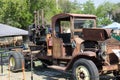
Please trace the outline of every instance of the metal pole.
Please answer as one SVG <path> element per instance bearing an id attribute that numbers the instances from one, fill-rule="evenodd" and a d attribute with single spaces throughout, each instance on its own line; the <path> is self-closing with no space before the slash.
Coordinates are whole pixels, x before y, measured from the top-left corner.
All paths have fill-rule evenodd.
<path id="1" fill-rule="evenodd" d="M 9 61 L 8 70 L 8 80 L 10 80 L 10 63 Z"/>
<path id="2" fill-rule="evenodd" d="M 41 13 L 42 25 L 44 28 L 44 12 L 42 8 Z"/>
<path id="3" fill-rule="evenodd" d="M 3 58 L 2 60 L 3 56 L 2 58 L 2 52 L 0 52 L 1 56 L 1 72 L 3 75 Z"/>
<path id="4" fill-rule="evenodd" d="M 40 24 L 40 19 L 39 15 L 40 17 L 39 13 L 39 9 L 37 12 L 37 26 L 40 26 L 39 22 Z"/>
<path id="5" fill-rule="evenodd" d="M 35 27 L 36 29 L 37 22 L 36 21 L 37 15 L 37 11 L 34 11 L 34 21 Z"/>
<path id="6" fill-rule="evenodd" d="M 33 59 L 32 50 L 31 53 L 31 80 L 33 80 Z"/>

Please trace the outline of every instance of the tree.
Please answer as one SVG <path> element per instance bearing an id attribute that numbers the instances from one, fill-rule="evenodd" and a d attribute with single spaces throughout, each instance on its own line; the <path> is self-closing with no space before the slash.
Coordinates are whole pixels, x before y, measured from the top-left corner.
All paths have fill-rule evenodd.
<path id="1" fill-rule="evenodd" d="M 71 3 L 71 11 L 69 12 L 74 13 L 78 13 L 78 14 L 82 13 L 82 8 L 83 10 L 82 4 L 78 3 L 77 0 L 73 0 L 75 1 Z"/>
<path id="2" fill-rule="evenodd" d="M 71 2 L 68 0 L 58 0 L 58 8 L 60 8 L 61 9 L 63 13 L 69 13 L 71 10 Z"/>
<path id="3" fill-rule="evenodd" d="M 21 1 L 17 0 L 13 1 L 15 0 L 2 0 L 1 2 L 2 4 L 0 9 L 2 10 L 0 11 L 2 14 L 1 18 L 0 16 L 1 21 L 0 19 L 1 23 L 7 24 L 12 26 L 16 26 L 20 28 L 24 28 L 25 30 L 26 26 L 30 23 L 30 18 L 31 14 L 28 12 L 27 7 L 28 7 L 26 1 L 24 0 L 19 0 Z"/>
<path id="4" fill-rule="evenodd" d="M 97 17 L 98 24 L 97 22 L 98 26 L 103 25 L 107 25 L 111 23 L 112 23 L 112 11 L 116 8 L 115 4 L 109 2 L 105 2 L 104 4 L 99 5 L 96 11 L 96 14 L 98 18 Z"/>
<path id="5" fill-rule="evenodd" d="M 93 1 L 89 0 L 87 2 L 83 4 L 83 12 L 81 13 L 88 14 L 95 14 L 96 12 L 95 7 Z"/>
<path id="6" fill-rule="evenodd" d="M 94 4 L 92 0 L 88 0 L 86 3 L 82 4 L 78 3 L 77 0 L 74 0 L 74 2 L 72 2 L 69 0 L 0 0 L 0 22 L 6 24 L 17 27 L 24 29 L 27 29 L 28 26 L 33 23 L 34 17 L 34 11 L 41 10 L 39 11 L 43 10 L 44 12 L 44 16 L 46 24 L 50 24 L 51 20 L 51 17 L 56 14 L 61 13 L 73 13 L 90 14 L 95 14 L 98 18 L 98 25 L 106 25 L 110 23 L 111 23 L 111 19 L 115 20 L 116 21 L 120 22 L 120 20 L 118 18 L 119 16 L 118 7 L 120 3 L 119 4 L 114 4 L 109 2 L 105 2 L 105 3 L 99 6 L 97 7 L 99 8 L 95 8 Z M 117 7 L 115 6 L 117 5 Z M 113 19 L 112 17 L 113 15 Z"/>
<path id="7" fill-rule="evenodd" d="M 47 23 L 50 23 L 51 17 L 55 14 L 60 13 L 61 10 L 57 9 L 56 10 L 56 6 L 55 8 L 56 4 L 55 0 L 0 0 L 0 13 L 3 15 L 0 15 L 0 22 L 6 24 L 17 27 L 24 29 L 28 29 L 27 28 L 32 22 L 33 24 L 34 16 L 34 12 L 35 10 L 39 10 L 43 9 L 45 13 L 45 18 Z"/>
<path id="8" fill-rule="evenodd" d="M 112 15 L 113 17 L 111 18 L 115 21 L 120 23 L 120 3 L 118 3 L 116 4 L 116 8 L 117 9 L 113 10 Z"/>

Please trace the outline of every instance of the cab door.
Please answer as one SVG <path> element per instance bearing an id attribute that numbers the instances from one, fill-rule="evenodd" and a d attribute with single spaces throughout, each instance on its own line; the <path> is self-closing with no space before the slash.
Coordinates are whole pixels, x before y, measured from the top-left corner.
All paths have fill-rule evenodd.
<path id="1" fill-rule="evenodd" d="M 63 45 L 62 39 L 55 37 L 51 38 L 53 39 L 53 58 L 61 58 L 62 56 L 62 45 L 63 47 L 62 43 Z"/>

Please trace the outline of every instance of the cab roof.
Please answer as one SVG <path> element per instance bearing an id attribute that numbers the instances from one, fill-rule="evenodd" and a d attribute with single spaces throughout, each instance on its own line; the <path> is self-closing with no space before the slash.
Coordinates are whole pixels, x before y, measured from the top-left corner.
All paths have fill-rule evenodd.
<path id="1" fill-rule="evenodd" d="M 53 18 L 51 19 L 56 21 L 58 19 L 71 17 L 82 18 L 87 18 L 96 19 L 96 16 L 95 15 L 85 14 L 79 14 L 67 13 L 60 13 L 62 14 L 58 14 L 52 17 Z"/>

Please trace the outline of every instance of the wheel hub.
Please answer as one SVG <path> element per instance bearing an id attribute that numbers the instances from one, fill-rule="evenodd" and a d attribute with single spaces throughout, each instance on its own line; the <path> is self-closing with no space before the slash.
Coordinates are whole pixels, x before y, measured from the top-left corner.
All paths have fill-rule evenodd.
<path id="1" fill-rule="evenodd" d="M 76 74 L 77 80 L 90 80 L 90 74 L 86 67 L 82 66 L 78 66 L 76 69 Z"/>
<path id="2" fill-rule="evenodd" d="M 11 57 L 10 60 L 10 66 L 13 67 L 15 66 L 15 61 L 13 57 Z"/>
<path id="3" fill-rule="evenodd" d="M 85 78 L 85 74 L 82 72 L 80 72 L 80 78 L 84 79 Z"/>

